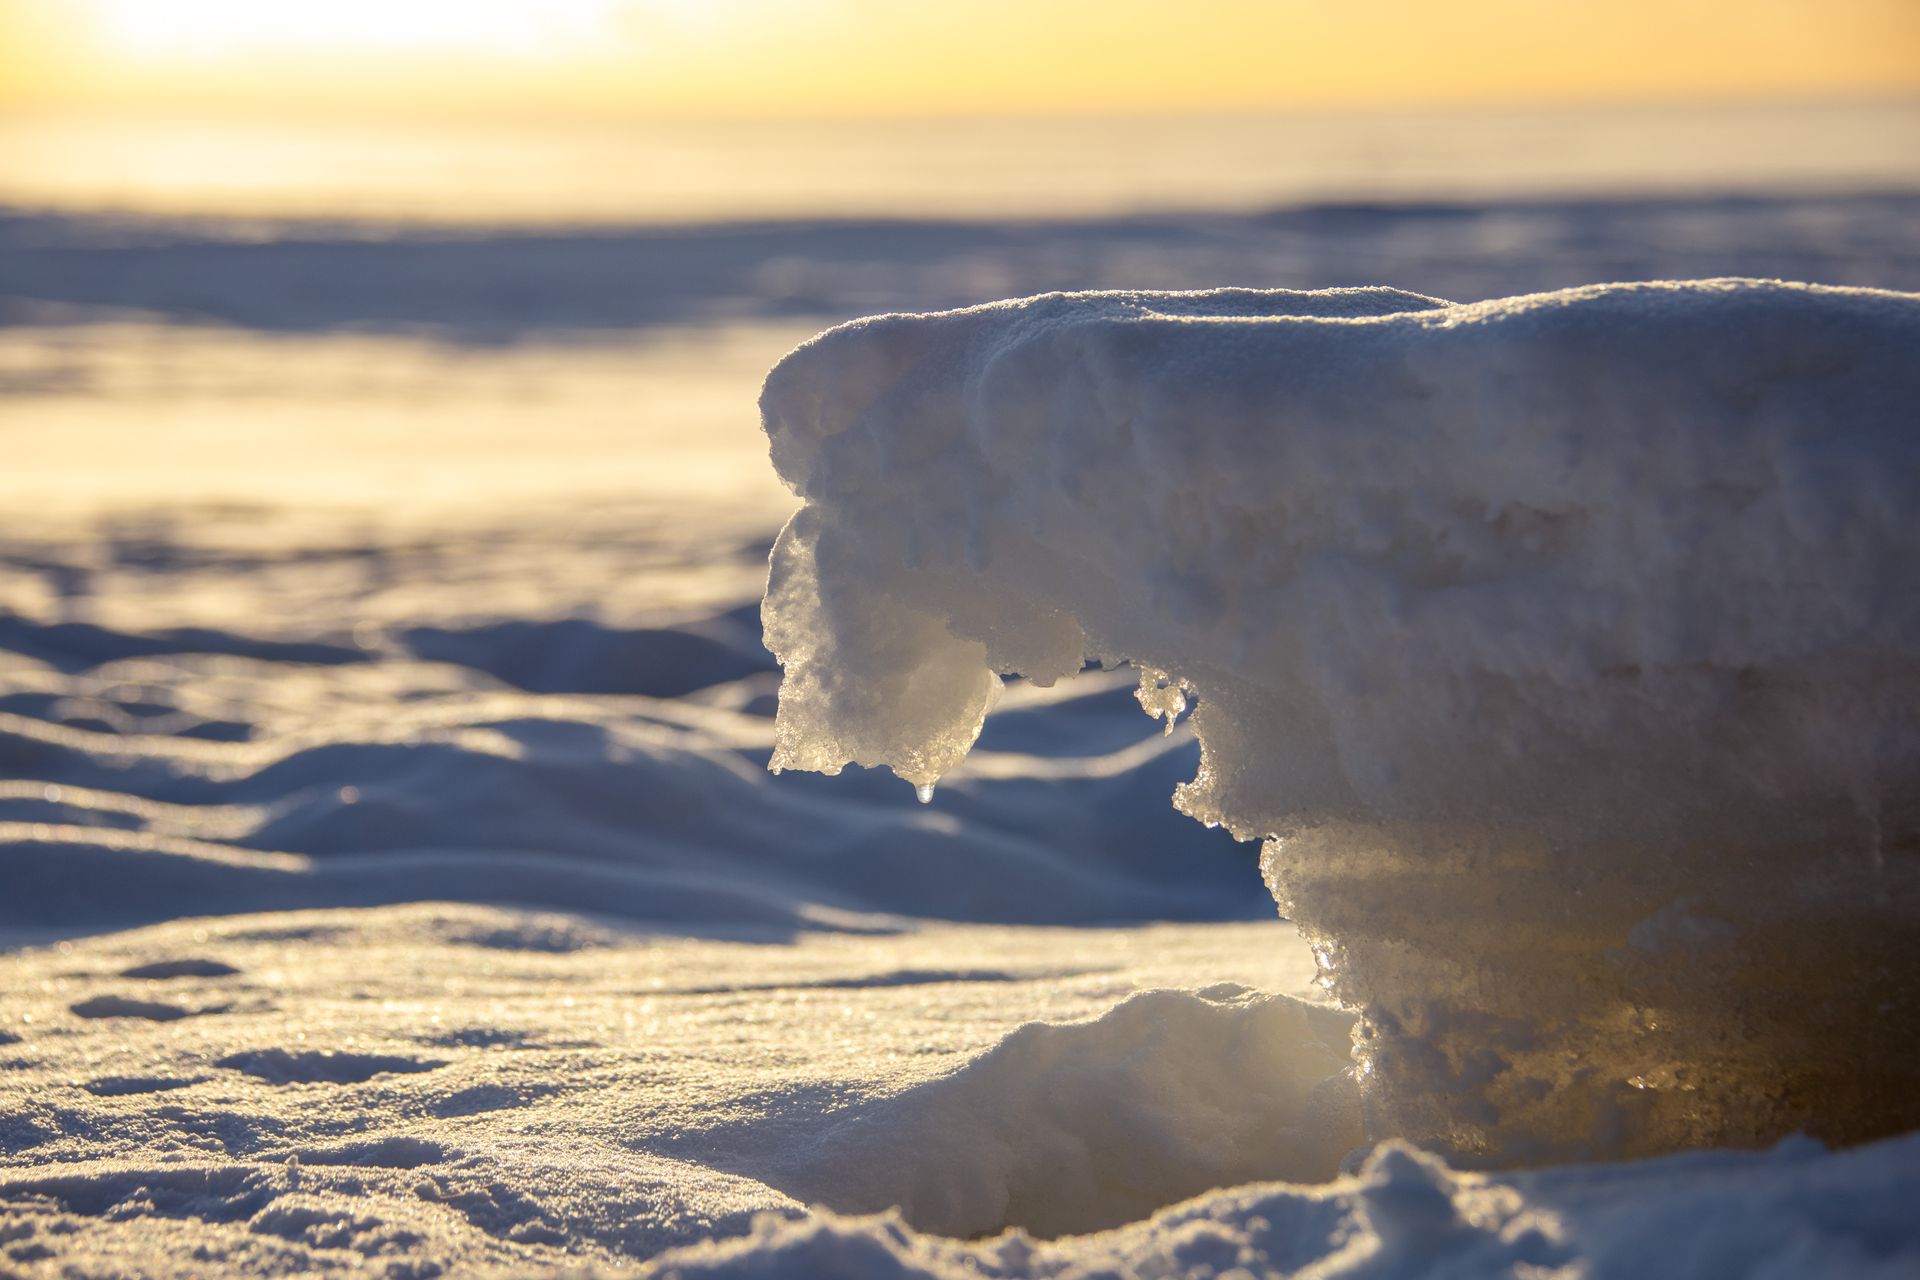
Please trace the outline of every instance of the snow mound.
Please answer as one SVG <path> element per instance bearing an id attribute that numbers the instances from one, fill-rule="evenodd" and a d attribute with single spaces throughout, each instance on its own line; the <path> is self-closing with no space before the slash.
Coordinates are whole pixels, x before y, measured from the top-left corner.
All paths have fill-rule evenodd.
<path id="1" fill-rule="evenodd" d="M 1913 981 L 1920 917 L 1920 533 L 1920 295 L 1755 281 L 1598 286 L 1462 306 L 1388 289 L 1058 294 L 939 314 L 882 316 L 828 330 L 774 368 L 761 399 L 776 469 L 805 501 L 776 543 L 762 621 L 784 671 L 773 766 L 835 772 L 851 761 L 929 786 L 965 756 L 1009 671 L 1044 686 L 1095 660 L 1139 666 L 1143 707 L 1172 721 L 1192 701 L 1203 760 L 1175 802 L 1191 816 L 1267 842 L 1263 862 L 1280 906 L 1317 942 L 1325 986 L 1362 1015 L 1356 1042 L 1374 1136 L 1404 1136 L 1481 1164 L 1656 1152 L 1688 1144 L 1759 1144 L 1801 1127 L 1843 1141 L 1920 1124 L 1920 992 Z"/>
<path id="2" fill-rule="evenodd" d="M 915 1234 L 895 1215 L 847 1218 L 826 1211 L 795 1220 L 765 1213 L 746 1236 L 663 1253 L 643 1274 L 660 1278 L 838 1276 L 851 1280 L 1136 1277 L 1140 1280 L 1208 1275 L 1397 1278 L 1561 1275 L 1627 1280 L 1653 1275 L 1785 1277 L 1892 1277 L 1908 1275 L 1920 1260 L 1909 1227 L 1911 1208 L 1900 1188 L 1919 1140 L 1909 1138 L 1828 1157 L 1813 1143 L 1794 1140 L 1766 1153 L 1715 1153 L 1627 1165 L 1561 1169 L 1496 1178 L 1454 1171 L 1432 1156 L 1392 1143 L 1375 1150 L 1357 1176 L 1319 1188 L 1270 1184 L 1217 1191 L 1116 1230 L 1038 1244 L 1019 1231 L 973 1243 Z"/>
<path id="3" fill-rule="evenodd" d="M 1265 1180 L 1321 1183 L 1336 1175 L 1342 1158 L 1362 1142 L 1358 1104 L 1346 1058 L 1353 1018 L 1337 1009 L 1227 984 L 1196 993 L 1168 990 L 1140 992 L 1091 1022 L 1065 1025 L 1030 1023 L 957 1071 L 849 1116 L 804 1153 L 799 1165 L 768 1180 L 798 1199 L 845 1212 L 874 1212 L 896 1207 L 919 1230 L 953 1236 L 978 1236 L 1016 1225 L 1044 1238 L 1116 1227 L 1213 1187 Z"/>

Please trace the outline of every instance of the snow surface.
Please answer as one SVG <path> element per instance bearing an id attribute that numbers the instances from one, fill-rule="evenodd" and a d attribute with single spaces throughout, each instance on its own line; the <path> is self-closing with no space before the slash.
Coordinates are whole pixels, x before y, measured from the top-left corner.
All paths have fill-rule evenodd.
<path id="1" fill-rule="evenodd" d="M 618 1263 L 750 1229 L 758 1213 L 794 1218 L 806 1203 L 865 1213 L 899 1203 L 922 1229 L 974 1234 L 1021 1221 L 1042 1229 L 1114 1226 L 1209 1188 L 1263 1178 L 1332 1174 L 1332 1161 L 1309 1170 L 1260 1137 L 1297 1119 L 1295 1090 L 1338 1071 L 1350 1018 L 1281 994 L 1305 966 L 1280 922 L 1071 929 L 844 921 L 788 939 L 773 930 L 723 940 L 519 909 L 423 904 L 185 920 L 28 953 L 7 962 L 10 1022 L 0 1055 L 9 1161 L 0 1171 L 0 1248 L 19 1263 L 75 1264 L 83 1274 L 155 1274 L 445 1266 L 464 1272 Z"/>
<path id="2" fill-rule="evenodd" d="M 1464 1174 L 1397 1144 L 1374 1150 L 1353 1174 L 1310 1186 L 1255 1180 L 1329 1174 L 1289 1153 L 1303 1115 L 1354 1118 L 1358 1101 L 1344 1075 L 1297 1095 L 1343 1055 L 1346 1015 L 1277 992 L 1303 970 L 1304 952 L 1282 922 L 1076 929 L 935 925 L 888 933 L 818 930 L 789 944 L 636 933 L 574 915 L 429 904 L 184 920 L 23 954 L 9 962 L 0 1250 L 25 1275 L 379 1274 L 635 1274 L 650 1276 L 1495 1276 L 1903 1276 L 1920 1260 L 1909 1196 L 1920 1138 L 1829 1154 L 1815 1143 L 1495 1176 Z M 1102 1229 L 1047 1241 L 1062 1226 Z"/>
<path id="3" fill-rule="evenodd" d="M 1011 671 L 1046 686 L 1097 662 L 1141 667 L 1141 705 L 1172 723 L 1192 695 L 1202 760 L 1175 803 L 1198 820 L 1267 841 L 1263 866 L 1282 908 L 1315 940 L 1328 989 L 1364 1015 L 1357 1052 L 1375 1137 L 1411 1137 L 1484 1164 L 1658 1152 L 1683 1146 L 1763 1142 L 1803 1128 L 1848 1141 L 1912 1128 L 1920 1013 L 1912 935 L 1920 914 L 1920 522 L 1920 295 L 1737 280 L 1590 287 L 1459 306 L 1391 289 L 1056 294 L 945 313 L 873 317 L 821 334 L 772 371 L 761 402 L 776 467 L 805 502 L 776 543 L 764 612 L 767 641 L 784 666 L 773 768 L 884 766 L 924 789 L 962 761 Z"/>
<path id="4" fill-rule="evenodd" d="M 0 1275 L 945 1274 L 1513 1273 L 1528 1264 L 1603 1275 L 1912 1273 L 1911 1138 L 1828 1156 L 1813 1146 L 1479 1176 L 1392 1156 L 1368 1167 L 1339 1013 L 1260 879 L 1254 853 L 1165 803 L 1199 758 L 1185 724 L 1163 738 L 1122 672 L 1008 686 L 974 750 L 925 807 L 886 773 L 767 776 L 778 673 L 755 625 L 770 539 L 795 502 L 771 472 L 751 401 L 766 368 L 814 330 L 868 311 L 947 308 L 1032 289 L 1257 282 L 1306 288 L 1390 280 L 1425 294 L 1481 299 L 1600 280 L 1739 273 L 1920 289 L 1920 206 L 1911 195 L 1815 195 L 1330 205 L 1253 214 L 989 223 L 804 223 L 569 231 L 0 215 L 0 947 Z M 1686 909 L 1650 918 L 1633 937 L 1680 957 L 1712 921 Z"/>

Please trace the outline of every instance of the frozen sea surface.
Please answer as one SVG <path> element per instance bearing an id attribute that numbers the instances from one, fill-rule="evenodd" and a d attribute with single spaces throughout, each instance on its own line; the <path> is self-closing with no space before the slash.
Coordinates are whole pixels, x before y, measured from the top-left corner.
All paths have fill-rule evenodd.
<path id="1" fill-rule="evenodd" d="M 1319 205 L 1258 214 L 1101 217 L 1023 222 L 813 221 L 578 231 L 12 214 L 0 229 L 0 939 L 0 1266 L 37 1274 L 229 1274 L 351 1268 L 398 1276 L 654 1264 L 676 1274 L 1223 1274 L 1232 1268 L 1485 1275 L 1586 1264 L 1593 1274 L 1910 1274 L 1917 1244 L 1896 1191 L 1920 1174 L 1911 1139 L 1830 1158 L 1809 1147 L 1479 1180 L 1397 1151 L 1355 1160 L 1339 1013 L 1295 999 L 1313 977 L 1242 847 L 1173 813 L 1166 797 L 1194 769 L 1193 743 L 1142 718 L 1123 675 L 1010 691 L 972 758 L 923 806 L 891 775 L 767 776 L 775 676 L 755 616 L 770 535 L 794 504 L 772 476 L 752 405 L 762 373 L 809 332 L 866 311 L 930 309 L 1051 288 L 1392 285 L 1465 301 L 1595 280 L 1732 274 L 1920 289 L 1920 199 L 1897 193 Z M 986 1238 L 1012 1225 L 1063 1241 Z"/>

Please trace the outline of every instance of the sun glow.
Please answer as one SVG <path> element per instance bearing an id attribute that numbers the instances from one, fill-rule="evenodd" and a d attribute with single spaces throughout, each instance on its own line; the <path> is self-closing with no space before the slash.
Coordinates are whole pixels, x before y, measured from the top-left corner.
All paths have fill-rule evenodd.
<path id="1" fill-rule="evenodd" d="M 1911 0 L 1576 0 L 1544 6 L 1536 0 L 1375 0 L 1356 9 L 1292 0 L 1209 0 L 1174 12 L 1161 0 L 971 0 L 966 4 L 894 4 L 865 0 L 0 0 L 0 106 L 204 111 L 215 115 L 302 114 L 660 117 L 929 116 L 1198 112 L 1437 104 L 1651 102 L 1909 95 L 1920 90 L 1920 5 Z"/>
<path id="2" fill-rule="evenodd" d="M 133 59 L 218 57 L 232 54 L 297 52 L 444 53 L 518 57 L 545 57 L 589 48 L 608 34 L 616 0 L 545 0 L 534 6 L 519 0 L 326 0 L 325 4 L 263 3 L 259 0 L 86 0 L 103 44 Z"/>

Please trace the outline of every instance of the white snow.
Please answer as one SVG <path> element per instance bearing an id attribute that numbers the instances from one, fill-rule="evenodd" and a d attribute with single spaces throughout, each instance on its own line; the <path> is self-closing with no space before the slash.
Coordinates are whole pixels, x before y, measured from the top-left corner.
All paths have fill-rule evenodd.
<path id="1" fill-rule="evenodd" d="M 1649 1276 L 1898 1277 L 1910 1274 L 1917 1260 L 1903 1181 L 1910 1181 L 1919 1143 L 1911 1139 L 1830 1156 L 1803 1140 L 1763 1153 L 1720 1153 L 1624 1166 L 1572 1168 L 1492 1178 L 1455 1173 L 1432 1157 L 1394 1143 L 1376 1150 L 1355 1177 L 1316 1188 L 1265 1185 L 1212 1193 L 1120 1230 L 1043 1244 L 1017 1233 L 974 1244 L 916 1234 L 894 1216 L 847 1219 L 826 1212 L 796 1222 L 762 1218 L 748 1237 L 668 1253 L 652 1274 L 675 1277 L 781 1277 L 828 1274 L 861 1280 L 1038 1276 L 1089 1279 L 1119 1275 L 1144 1280 L 1220 1275 L 1264 1275 L 1381 1280 L 1418 1277 L 1571 1276 L 1626 1280 Z"/>
<path id="2" fill-rule="evenodd" d="M 1322 206 L 1244 215 L 531 230 L 8 213 L 0 219 L 0 1272 L 44 1276 L 428 1275 L 1219 1275 L 1297 1272 L 1874 1275 L 1915 1271 L 1913 1139 L 1824 1154 L 1815 1145 L 1481 1175 L 1367 1147 L 1344 1039 L 1353 1017 L 1325 1000 L 1355 969 L 1276 919 L 1252 849 L 1184 818 L 1166 797 L 1198 764 L 1174 663 L 1140 714 L 1139 671 L 1086 672 L 1048 688 L 1009 680 L 973 749 L 924 807 L 887 772 L 768 776 L 778 674 L 756 624 L 769 540 L 796 503 L 769 469 L 752 397 L 769 364 L 819 327 L 872 311 L 929 311 L 1037 289 L 1391 280 L 1423 293 L 1483 299 L 1597 279 L 1744 274 L 1920 288 L 1920 202 L 1909 194 L 1768 194 Z M 1739 924 L 1694 891 L 1616 924 L 1614 964 L 1686 974 Z M 1842 1005 L 1859 917 L 1796 933 L 1811 955 L 1782 998 Z M 1387 917 L 1436 954 L 1478 937 L 1470 895 L 1432 883 L 1430 912 Z M 1345 874 L 1314 901 L 1374 905 Z M 1515 929 L 1512 974 L 1551 958 Z M 1887 1002 L 1911 990 L 1908 964 L 1879 985 Z M 1909 854 L 1882 841 L 1890 884 Z"/>
<path id="3" fill-rule="evenodd" d="M 915 1224 L 932 1231 L 1115 1225 L 1227 1182 L 1333 1172 L 1284 1142 L 1296 1092 L 1338 1070 L 1348 1017 L 1283 995 L 1301 963 L 1280 923 L 1051 928 L 846 920 L 784 940 L 777 931 L 702 938 L 697 920 L 648 934 L 604 918 L 428 903 L 179 920 L 7 958 L 8 1019 L 0 1036 L 0 1248 L 19 1264 L 47 1257 L 90 1274 L 202 1275 L 354 1267 L 492 1274 L 623 1263 L 749 1229 L 760 1212 L 795 1218 L 811 1203 L 859 1213 L 902 1201 Z"/>
<path id="4" fill-rule="evenodd" d="M 8 958 L 8 1027 L 0 1043 L 8 1163 L 0 1169 L 0 1249 L 22 1274 L 201 1276 L 338 1270 L 365 1274 L 636 1275 L 649 1276 L 1052 1277 L 1368 1276 L 1645 1275 L 1904 1277 L 1920 1260 L 1910 1209 L 1920 1138 L 1831 1153 L 1802 1138 L 1769 1150 L 1489 1175 L 1450 1171 L 1437 1158 L 1391 1143 L 1360 1158 L 1353 1173 L 1309 1186 L 1269 1179 L 1332 1175 L 1295 1126 L 1308 1117 L 1349 1125 L 1358 1102 L 1343 1075 L 1302 1094 L 1338 1056 L 1345 1015 L 1274 992 L 1302 967 L 1283 923 L 1162 925 L 1142 929 L 925 926 L 894 934 L 816 931 L 789 945 L 631 932 L 571 916 L 426 904 L 181 920 Z M 1048 1239 L 1065 1226 L 1104 1229 Z"/>
<path id="5" fill-rule="evenodd" d="M 1337 1009 L 1226 982 L 1196 992 L 1161 990 L 1136 993 L 1088 1024 L 1021 1026 L 965 1068 L 841 1125 L 767 1180 L 808 1202 L 870 1213 L 896 1208 L 919 1229 L 960 1238 L 989 1234 L 1013 1223 L 1046 1238 L 1117 1227 L 1208 1189 L 1263 1180 L 1326 1182 L 1362 1139 L 1357 1093 L 1346 1067 L 1353 1018 Z"/>
<path id="6" fill-rule="evenodd" d="M 1190 696 L 1203 758 L 1178 807 L 1265 845 L 1264 868 L 1281 906 L 1315 942 L 1328 988 L 1364 1015 L 1357 1049 L 1375 1138 L 1407 1136 L 1486 1164 L 1764 1142 L 1801 1128 L 1851 1141 L 1913 1126 L 1920 997 L 1913 984 L 1920 738 L 1920 295 L 1740 280 L 1589 287 L 1460 306 L 1388 289 L 1055 294 L 945 313 L 872 317 L 823 333 L 772 371 L 761 402 L 776 467 L 805 503 L 776 543 L 764 612 L 767 641 L 784 665 L 774 765 L 834 772 L 850 761 L 930 785 L 965 757 L 1008 671 L 1045 685 L 1096 661 L 1140 665 L 1143 707 L 1172 719 Z"/>

